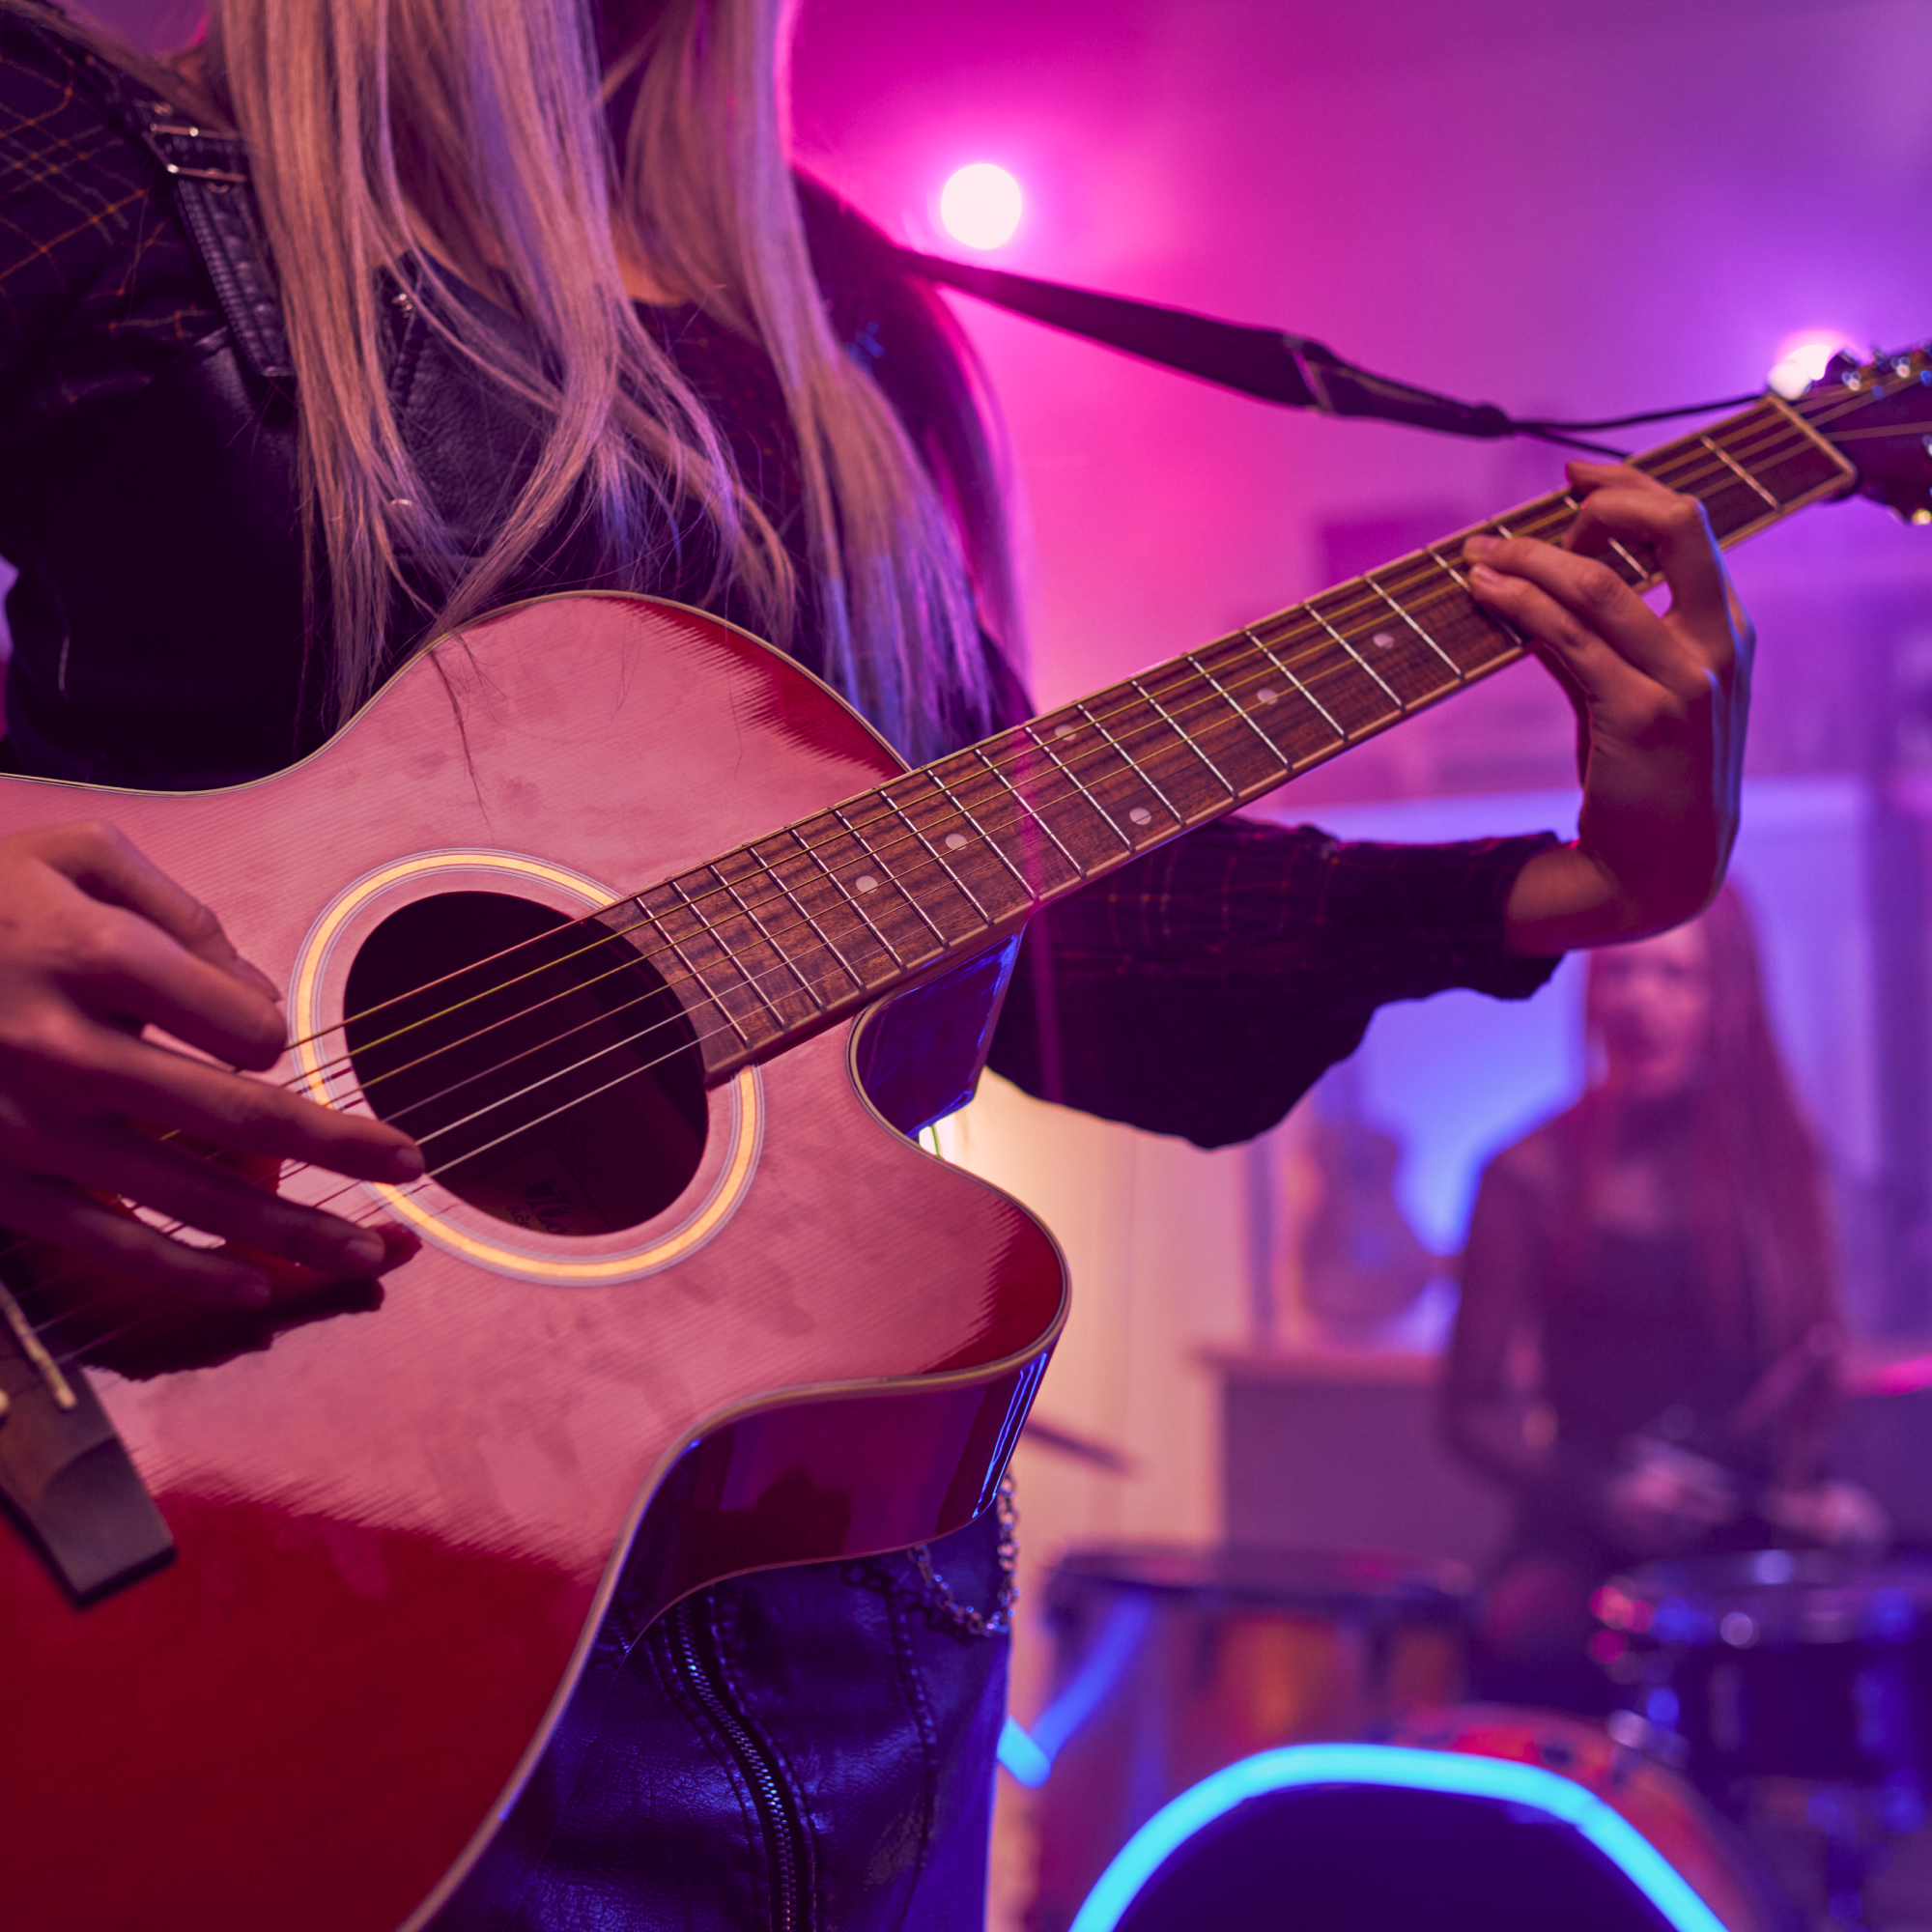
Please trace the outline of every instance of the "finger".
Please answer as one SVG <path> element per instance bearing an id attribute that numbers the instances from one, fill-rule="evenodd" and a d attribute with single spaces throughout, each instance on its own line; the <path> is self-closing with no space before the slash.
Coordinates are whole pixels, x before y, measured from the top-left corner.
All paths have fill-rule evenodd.
<path id="1" fill-rule="evenodd" d="M 1696 498 L 1668 492 L 1649 479 L 1629 482 L 1622 478 L 1588 494 L 1565 540 L 1566 548 L 1590 555 L 1606 548 L 1608 539 L 1645 544 L 1654 552 L 1676 609 L 1694 624 L 1729 631 L 1728 581 L 1702 504 Z"/>
<path id="2" fill-rule="evenodd" d="M 1727 618 L 1721 622 L 1724 645 L 1690 646 L 1682 632 L 1658 617 L 1623 579 L 1603 562 L 1529 539 L 1468 538 L 1464 552 L 1492 574 L 1482 584 L 1483 599 L 1546 642 L 1581 641 L 1585 632 L 1604 639 L 1639 671 L 1687 697 L 1706 684 L 1711 671 L 1724 668 L 1730 634 Z M 1497 596 L 1496 577 L 1532 585 L 1543 594 L 1533 597 L 1509 591 Z M 1518 611 L 1540 612 L 1537 623 L 1523 623 Z M 1559 608 L 1570 621 L 1559 626 L 1548 613 Z"/>
<path id="3" fill-rule="evenodd" d="M 272 1301 L 306 1297 L 341 1280 L 341 1273 L 317 1270 L 270 1254 L 264 1250 L 230 1244 L 221 1252 L 257 1267 L 269 1280 Z M 371 1274 L 377 1276 L 388 1273 L 420 1253 L 421 1241 L 413 1233 L 391 1221 L 364 1224 L 364 1231 L 374 1235 L 384 1243 L 384 1259 Z"/>
<path id="4" fill-rule="evenodd" d="M 90 896 L 131 912 L 168 935 L 185 951 L 273 1006 L 281 997 L 275 983 L 236 951 L 216 915 L 144 855 L 118 828 L 101 820 L 54 828 L 42 854 Z"/>
<path id="5" fill-rule="evenodd" d="M 152 1139 L 120 1123 L 110 1123 L 67 1141 L 54 1151 L 60 1173 L 118 1195 L 195 1230 L 310 1267 L 333 1277 L 372 1275 L 382 1267 L 387 1250 L 380 1235 L 354 1222 L 291 1200 L 241 1177 L 219 1162 Z"/>
<path id="6" fill-rule="evenodd" d="M 1647 472 L 1628 463 L 1605 463 L 1573 458 L 1565 464 L 1566 474 L 1579 497 L 1606 486 L 1622 486 L 1666 495 L 1672 494 L 1668 487 Z"/>
<path id="7" fill-rule="evenodd" d="M 1479 561 L 1468 572 L 1469 587 L 1479 602 L 1507 618 L 1518 629 L 1556 657 L 1566 674 L 1580 688 L 1587 705 L 1641 701 L 1653 693 L 1656 682 L 1630 653 L 1620 652 L 1603 635 L 1614 621 L 1600 612 L 1588 623 L 1529 575 L 1507 575 Z M 1654 625 L 1658 620 L 1639 605 L 1643 617 Z M 1544 546 L 1549 556 L 1561 555 Z"/>
<path id="8" fill-rule="evenodd" d="M 81 1259 L 204 1304 L 261 1307 L 270 1298 L 270 1281 L 261 1269 L 242 1259 L 186 1245 L 63 1181 L 49 1177 L 10 1172 L 0 1175 L 0 1220 L 17 1234 L 47 1241 Z"/>
<path id="9" fill-rule="evenodd" d="M 421 1177 L 425 1164 L 419 1149 L 402 1130 L 373 1118 L 315 1104 L 277 1085 L 230 1072 L 147 1041 L 110 1034 L 93 1040 L 88 1099 L 94 1106 L 184 1131 L 236 1151 L 314 1164 L 354 1179 L 403 1183 Z"/>
<path id="10" fill-rule="evenodd" d="M 99 1016 L 159 1026 L 182 1040 L 231 1064 L 264 1070 L 279 1057 L 287 1037 L 280 1010 L 249 984 L 183 948 L 175 939 L 135 913 L 104 904 L 89 918 L 73 922 L 65 955 L 54 966 L 70 994 Z"/>

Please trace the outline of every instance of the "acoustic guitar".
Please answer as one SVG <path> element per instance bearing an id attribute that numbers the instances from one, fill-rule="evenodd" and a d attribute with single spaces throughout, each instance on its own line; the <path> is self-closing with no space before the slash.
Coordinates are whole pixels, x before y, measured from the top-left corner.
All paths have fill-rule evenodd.
<path id="1" fill-rule="evenodd" d="M 369 1932 L 477 1922 L 463 1883 L 526 1786 L 614 1593 L 638 1620 L 731 1573 L 893 1548 L 956 1529 L 989 1504 L 1065 1309 L 1053 1241 L 1015 1203 L 923 1152 L 873 1106 L 906 1123 L 922 1062 L 902 1041 L 946 1029 L 938 979 L 996 981 L 1031 912 L 1515 662 L 1527 642 L 1466 596 L 1457 537 L 916 772 L 825 688 L 766 645 L 696 611 L 639 597 L 570 595 L 520 606 L 434 645 L 323 750 L 283 775 L 207 795 L 96 794 L 59 783 L 0 781 L 0 832 L 103 814 L 222 916 L 240 949 L 284 984 L 294 1044 L 274 1075 L 324 1105 L 374 1109 L 423 1141 L 432 1172 L 410 1187 L 353 1184 L 309 1169 L 264 1177 L 293 1197 L 410 1229 L 420 1252 L 378 1286 L 325 1285 L 254 1315 L 178 1310 L 49 1253 L 11 1249 L 0 1330 L 0 1919 L 34 1932 Z M 1647 456 L 1643 469 L 1702 499 L 1723 542 L 1858 489 L 1932 522 L 1932 371 L 1923 349 L 1832 374 L 1795 404 L 1772 397 Z M 1483 527 L 1553 536 L 1577 506 L 1556 495 Z M 911 1013 L 895 1057 L 876 1047 L 887 1017 Z M 1648 563 L 1619 548 L 1610 566 L 1639 584 Z"/>

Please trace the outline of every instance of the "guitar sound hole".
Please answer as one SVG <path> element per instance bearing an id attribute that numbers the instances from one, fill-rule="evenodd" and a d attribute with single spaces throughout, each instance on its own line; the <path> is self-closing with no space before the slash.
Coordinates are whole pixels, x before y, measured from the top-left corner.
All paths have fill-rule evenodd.
<path id="1" fill-rule="evenodd" d="M 666 983 L 627 941 L 594 921 L 578 923 L 529 901 L 495 893 L 460 892 L 419 900 L 388 917 L 363 943 L 347 980 L 347 1042 L 355 1074 L 376 1113 L 417 1138 L 440 1183 L 469 1204 L 515 1226 L 566 1236 L 605 1234 L 635 1226 L 668 1208 L 695 1175 L 703 1151 L 707 1113 L 700 1060 L 687 1019 Z"/>

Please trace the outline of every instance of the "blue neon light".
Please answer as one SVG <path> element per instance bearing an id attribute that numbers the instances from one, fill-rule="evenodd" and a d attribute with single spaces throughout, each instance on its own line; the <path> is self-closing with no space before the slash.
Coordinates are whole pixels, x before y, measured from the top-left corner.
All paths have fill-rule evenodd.
<path id="1" fill-rule="evenodd" d="M 1015 1719 L 1009 1714 L 1004 1720 L 996 1750 L 998 1763 L 1024 1787 L 1037 1788 L 1044 1783 L 1051 1773 L 1053 1761 L 1037 1741 Z"/>
<path id="2" fill-rule="evenodd" d="M 1022 1784 L 1036 1789 L 1046 1781 L 1061 1749 L 1087 1722 L 1132 1662 L 1155 1613 L 1149 1594 L 1129 1591 L 1116 1603 L 1084 1662 L 1067 1685 L 1027 1730 L 1009 1715 L 998 1745 L 999 1763 Z"/>
<path id="3" fill-rule="evenodd" d="M 1289 1747 L 1253 1755 L 1219 1771 L 1172 1801 L 1142 1827 L 1112 1861 L 1082 1905 L 1069 1932 L 1113 1932 L 1126 1909 L 1156 1870 L 1183 1842 L 1246 1800 L 1304 1785 L 1356 1784 L 1422 1790 L 1487 1799 L 1532 1807 L 1575 1828 L 1625 1874 L 1678 1932 L 1725 1932 L 1721 1921 L 1690 1884 L 1626 1818 L 1582 1786 L 1544 1768 L 1512 1761 L 1391 1746 L 1332 1744 Z"/>

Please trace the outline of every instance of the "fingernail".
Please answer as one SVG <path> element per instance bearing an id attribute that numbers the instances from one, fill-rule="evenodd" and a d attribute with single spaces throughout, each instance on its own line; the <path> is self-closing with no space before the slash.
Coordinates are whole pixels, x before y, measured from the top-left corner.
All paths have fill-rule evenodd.
<path id="1" fill-rule="evenodd" d="M 1465 539 L 1464 553 L 1476 556 L 1488 555 L 1499 548 L 1501 540 L 1495 536 L 1485 534 L 1478 534 Z"/>
<path id="2" fill-rule="evenodd" d="M 238 955 L 235 963 L 238 978 L 242 978 L 272 1002 L 279 1004 L 282 998 L 281 990 L 272 980 L 251 962 Z"/>
<path id="3" fill-rule="evenodd" d="M 387 1163 L 387 1178 L 395 1181 L 406 1182 L 420 1178 L 425 1173 L 425 1161 L 418 1148 L 412 1144 L 393 1151 Z"/>
<path id="4" fill-rule="evenodd" d="M 386 1247 L 381 1236 L 371 1231 L 361 1230 L 343 1242 L 343 1254 L 353 1266 L 364 1270 L 372 1270 L 379 1266 L 385 1257 Z"/>
<path id="5" fill-rule="evenodd" d="M 1479 563 L 1472 566 L 1468 574 L 1470 583 L 1474 586 L 1489 590 L 1499 588 L 1504 581 L 1501 575 L 1483 564 Z"/>
<path id="6" fill-rule="evenodd" d="M 232 1276 L 227 1286 L 227 1298 L 233 1306 L 248 1308 L 265 1306 L 270 1299 L 270 1285 L 267 1276 L 251 1271 Z"/>

